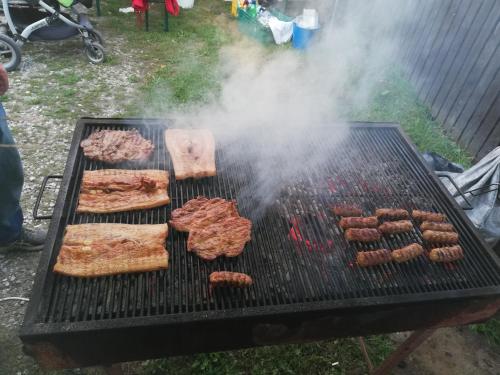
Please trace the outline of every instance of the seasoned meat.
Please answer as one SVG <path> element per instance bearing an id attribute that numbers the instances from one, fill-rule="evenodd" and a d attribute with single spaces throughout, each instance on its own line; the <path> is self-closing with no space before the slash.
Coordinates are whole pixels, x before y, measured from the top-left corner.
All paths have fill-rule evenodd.
<path id="1" fill-rule="evenodd" d="M 341 228 L 345 229 L 352 228 L 376 228 L 378 225 L 378 221 L 377 217 L 373 216 L 371 217 L 344 217 L 340 220 L 339 224 Z"/>
<path id="2" fill-rule="evenodd" d="M 195 227 L 190 230 L 187 245 L 187 249 L 194 252 L 203 259 L 208 260 L 212 260 L 219 256 L 234 257 L 242 253 L 246 242 L 250 241 L 251 235 L 251 228 L 252 224 L 250 220 L 237 216 L 239 217 L 228 217 L 203 227 Z"/>
<path id="3" fill-rule="evenodd" d="M 145 209 L 161 206 L 169 203 L 170 199 L 167 194 L 168 180 L 168 172 L 157 170 L 136 170 L 104 169 L 103 170 L 85 171 L 84 170 L 77 212 L 106 213 Z"/>
<path id="4" fill-rule="evenodd" d="M 133 272 L 142 272 L 166 269 L 168 265 L 168 254 L 165 248 L 165 243 L 168 232 L 168 224 L 150 225 L 135 225 L 102 223 L 104 224 L 90 224 L 68 225 L 63 239 L 63 243 L 53 271 L 65 275 L 83 277 L 91 277 Z"/>
<path id="5" fill-rule="evenodd" d="M 246 287 L 251 286 L 253 282 L 252 278 L 248 275 L 244 273 L 222 271 L 212 272 L 209 276 L 210 288 L 227 286 L 232 287 Z"/>
<path id="6" fill-rule="evenodd" d="M 215 142 L 212 132 L 206 129 L 187 130 L 179 129 L 169 129 L 165 131 L 165 142 L 173 163 L 176 180 L 182 180 L 190 177 L 197 178 L 212 176 L 216 176 L 215 153 Z"/>
<path id="7" fill-rule="evenodd" d="M 345 237 L 348 241 L 371 242 L 380 240 L 381 235 L 378 229 L 372 228 L 361 228 L 363 229 L 355 228 L 350 228 L 345 231 Z"/>
<path id="8" fill-rule="evenodd" d="M 150 157 L 154 150 L 154 146 L 152 142 L 142 137 L 138 131 L 134 130 L 101 130 L 93 132 L 89 137 L 81 142 L 80 145 L 83 149 L 84 155 L 89 158 L 94 160 L 98 160 L 109 163 L 117 163 L 127 161 L 145 161 Z"/>
<path id="9" fill-rule="evenodd" d="M 409 218 L 409 214 L 407 210 L 403 209 L 393 208 L 378 208 L 380 209 L 376 209 L 376 216 L 380 219 L 391 219 L 389 220 L 405 219 Z"/>
<path id="10" fill-rule="evenodd" d="M 363 213 L 362 209 L 354 205 L 344 204 L 333 206 L 332 209 L 335 215 L 339 216 L 348 217 L 357 217 L 362 215 Z"/>
<path id="11" fill-rule="evenodd" d="M 391 251 L 386 249 L 378 249 L 380 250 L 368 251 L 362 251 L 358 252 L 356 260 L 358 265 L 362 267 L 366 267 L 373 266 L 390 262 L 392 259 L 391 255 Z"/>
<path id="12" fill-rule="evenodd" d="M 429 256 L 432 262 L 450 262 L 458 260 L 464 257 L 463 249 L 457 245 L 458 246 L 447 247 L 435 248 L 431 250 Z"/>
<path id="13" fill-rule="evenodd" d="M 445 214 L 426 211 L 418 210 L 413 210 L 412 213 L 413 218 L 418 221 L 444 222 L 446 220 L 446 216 L 444 215 Z"/>
<path id="14" fill-rule="evenodd" d="M 421 224 L 420 228 L 422 232 L 428 230 L 434 231 L 451 232 L 455 232 L 454 226 L 452 224 L 446 223 L 426 221 L 425 221 Z"/>
<path id="15" fill-rule="evenodd" d="M 392 254 L 392 259 L 397 262 L 400 263 L 413 259 L 421 255 L 424 251 L 423 247 L 419 244 L 418 243 L 414 243 L 410 245 L 393 251 Z"/>
<path id="16" fill-rule="evenodd" d="M 403 233 L 411 231 L 413 229 L 413 225 L 411 221 L 407 220 L 402 220 L 398 221 L 389 221 L 385 222 L 378 227 L 379 231 L 385 234 L 390 234 Z"/>
<path id="17" fill-rule="evenodd" d="M 428 230 L 424 231 L 422 235 L 424 239 L 425 240 L 431 243 L 453 244 L 457 244 L 459 240 L 459 235 L 455 232 L 444 232 Z"/>
<path id="18" fill-rule="evenodd" d="M 180 208 L 173 210 L 171 216 L 170 225 L 177 230 L 180 231 L 188 232 L 195 227 L 205 227 L 224 218 L 231 217 L 238 217 L 239 215 L 236 206 L 236 202 L 230 201 L 220 198 L 209 199 L 205 197 L 198 197 L 187 202 Z"/>

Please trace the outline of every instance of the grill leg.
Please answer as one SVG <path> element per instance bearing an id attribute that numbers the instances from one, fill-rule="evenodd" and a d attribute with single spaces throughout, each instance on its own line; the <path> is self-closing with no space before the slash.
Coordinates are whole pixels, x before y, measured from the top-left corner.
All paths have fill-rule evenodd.
<path id="1" fill-rule="evenodd" d="M 385 375 L 390 373 L 392 369 L 405 359 L 410 354 L 417 348 L 436 331 L 437 327 L 432 329 L 414 331 L 389 357 L 385 359 L 383 363 L 378 368 L 374 369 L 370 359 L 369 358 L 363 338 L 360 338 L 360 345 L 371 375 Z"/>

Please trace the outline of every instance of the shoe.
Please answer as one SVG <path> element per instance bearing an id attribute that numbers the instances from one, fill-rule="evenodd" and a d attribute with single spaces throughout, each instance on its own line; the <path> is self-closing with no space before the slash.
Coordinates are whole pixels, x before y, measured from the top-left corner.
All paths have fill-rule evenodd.
<path id="1" fill-rule="evenodd" d="M 42 250 L 44 245 L 47 233 L 47 230 L 32 229 L 24 228 L 23 226 L 20 237 L 15 241 L 9 244 L 0 247 L 0 250 L 11 250 L 34 251 L 38 251 Z"/>

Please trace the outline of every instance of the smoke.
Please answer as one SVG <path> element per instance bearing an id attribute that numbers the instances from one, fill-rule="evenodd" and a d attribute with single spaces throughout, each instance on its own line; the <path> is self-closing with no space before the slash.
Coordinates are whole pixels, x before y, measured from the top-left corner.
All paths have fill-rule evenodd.
<path id="1" fill-rule="evenodd" d="M 347 109 L 359 109 L 370 104 L 376 84 L 392 66 L 397 49 L 395 31 L 411 13 L 411 9 L 399 10 L 400 2 L 381 0 L 369 2 L 350 1 L 348 6 L 340 10 L 335 2 L 320 11 L 322 27 L 315 44 L 304 53 L 291 49 L 279 49 L 273 53 L 263 49 L 249 48 L 245 42 L 223 49 L 220 57 L 223 80 L 220 95 L 202 107 L 187 112 L 174 114 L 175 126 L 209 128 L 214 132 L 219 146 L 224 150 L 224 165 L 217 168 L 252 165 L 250 169 L 242 168 L 252 176 L 240 192 L 239 203 L 249 197 L 253 197 L 249 215 L 256 218 L 264 214 L 267 207 L 274 202 L 285 186 L 295 183 L 322 166 L 324 161 L 328 157 L 322 149 L 314 147 L 308 142 L 308 137 L 326 126 L 330 127 L 327 142 L 331 148 L 343 141 L 348 133 L 348 127 L 342 122 Z"/>

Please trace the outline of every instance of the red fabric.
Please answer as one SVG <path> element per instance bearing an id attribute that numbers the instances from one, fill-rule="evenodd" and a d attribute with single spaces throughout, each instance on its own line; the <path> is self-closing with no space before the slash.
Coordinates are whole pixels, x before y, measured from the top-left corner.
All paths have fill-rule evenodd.
<path id="1" fill-rule="evenodd" d="M 165 0 L 165 4 L 167 12 L 174 16 L 177 16 L 179 13 L 179 6 L 177 0 Z"/>
<path id="2" fill-rule="evenodd" d="M 142 12 L 147 11 L 149 7 L 148 0 L 132 0 L 132 6 L 136 12 Z"/>

